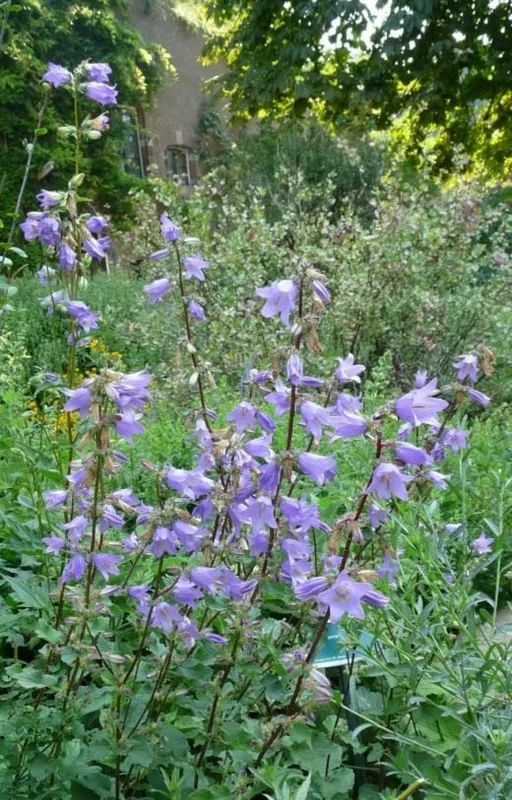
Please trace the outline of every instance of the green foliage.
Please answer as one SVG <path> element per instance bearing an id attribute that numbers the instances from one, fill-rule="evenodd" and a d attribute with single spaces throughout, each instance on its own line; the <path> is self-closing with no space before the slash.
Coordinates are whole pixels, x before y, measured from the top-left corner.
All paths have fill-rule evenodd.
<path id="1" fill-rule="evenodd" d="M 461 145 L 475 160 L 483 161 L 493 174 L 505 174 L 512 151 L 508 121 L 511 99 L 511 77 L 506 65 L 511 27 L 510 9 L 507 0 L 479 0 L 468 8 L 467 0 L 427 0 L 380 2 L 383 14 L 375 29 L 365 3 L 360 0 L 281 3 L 270 0 L 210 0 L 208 6 L 211 16 L 222 28 L 210 38 L 208 53 L 214 58 L 225 57 L 230 68 L 221 81 L 234 112 L 255 116 L 259 112 L 282 116 L 312 111 L 340 129 L 355 123 L 357 129 L 384 129 L 399 115 L 407 115 L 407 155 L 417 157 L 425 141 L 435 136 L 434 159 L 438 169 L 451 167 L 455 149 Z"/>
<path id="2" fill-rule="evenodd" d="M 366 228 L 347 205 L 336 203 L 336 184 L 307 174 L 307 158 L 288 180 L 283 167 L 283 198 L 275 219 L 263 184 L 251 192 L 215 173 L 185 203 L 167 182 L 152 181 L 135 195 L 140 216 L 119 269 L 92 276 L 87 258 L 74 273 L 61 274 L 68 291 L 100 313 L 102 323 L 75 346 L 74 323 L 60 308 L 48 316 L 37 300 L 44 290 L 31 278 L 4 280 L 0 357 L 0 795 L 17 799 L 214 800 L 223 798 L 285 800 L 398 800 L 420 786 L 427 799 L 506 800 L 511 794 L 512 709 L 511 644 L 507 611 L 512 563 L 512 469 L 508 383 L 505 370 L 511 218 L 502 199 L 461 184 L 446 192 L 394 184 L 375 201 L 376 217 Z M 280 459 L 279 487 L 266 495 L 277 511 L 286 492 L 316 504 L 322 521 L 309 531 L 311 573 L 320 574 L 324 556 L 347 554 L 342 565 L 390 599 L 369 591 L 365 618 L 343 617 L 343 650 L 364 652 L 324 678 L 311 665 L 322 630 L 318 612 L 300 600 L 283 571 L 280 546 L 260 560 L 250 554 L 247 527 L 238 532 L 228 510 L 238 513 L 248 471 L 245 433 L 235 430 L 227 415 L 242 395 L 267 411 L 266 394 L 248 382 L 248 367 L 268 368 L 284 376 L 291 334 L 303 348 L 306 374 L 331 378 L 334 358 L 352 348 L 366 359 L 363 412 L 370 428 L 364 436 L 318 445 L 336 460 L 338 474 L 327 484 L 313 483 L 294 466 L 298 454 L 317 447 L 300 422 L 305 397 L 332 405 L 335 382 L 314 394 L 297 387 L 300 407 L 277 418 L 271 458 Z M 500 384 L 501 397 L 480 417 L 469 414 L 462 383 L 442 389 L 451 398 L 446 421 L 470 431 L 470 449 L 448 453 L 440 468 L 453 477 L 445 490 L 432 489 L 430 467 L 408 475 L 409 502 L 387 501 L 388 520 L 374 530 L 365 508 L 376 460 L 394 461 L 399 427 L 393 395 L 419 365 L 452 378 L 451 358 L 460 350 L 483 342 L 498 350 L 495 376 L 490 352 L 479 349 L 485 385 Z M 194 566 L 230 566 L 242 580 L 254 576 L 258 585 L 236 603 L 214 584 L 192 605 L 177 602 L 175 582 Z M 292 329 L 262 318 L 253 289 L 290 274 L 300 283 L 300 307 Z M 171 490 L 166 465 L 215 475 L 219 478 L 210 484 L 211 514 L 187 494 Z M 157 559 L 147 551 L 159 530 L 197 521 L 206 530 L 199 546 L 170 547 Z M 148 260 L 147 254 L 163 246 L 154 207 L 166 208 L 183 228 L 181 237 L 164 261 Z M 58 555 L 50 554 L 43 539 L 83 512 L 87 530 Z M 145 415 L 145 428 L 132 445 L 120 440 L 118 426 L 126 411 L 124 392 Z M 199 248 L 212 264 L 203 283 L 182 280 L 182 256 Z M 89 415 L 63 413 L 63 389 L 93 387 Z M 153 610 L 182 611 L 166 628 L 127 591 L 135 586 L 152 592 Z M 71 470 L 87 484 L 54 510 L 42 492 L 67 486 Z M 173 282 L 170 294 L 154 307 L 144 298 L 143 284 L 164 274 Z M 75 195 L 68 193 L 56 213 L 81 235 L 86 218 L 73 216 Z M 155 377 L 151 401 L 125 373 L 149 366 Z M 315 276 L 329 284 L 334 324 L 309 288 Z M 298 532 L 278 512 L 273 542 L 299 545 Z M 75 548 L 83 557 L 83 579 L 59 580 Z M 191 294 L 206 307 L 207 325 L 183 316 Z M 95 557 L 122 554 L 106 584 Z M 479 555 L 470 545 L 482 531 L 493 536 L 491 554 Z M 397 560 L 392 578 L 378 569 L 386 556 Z M 196 428 L 197 419 L 210 420 L 209 407 L 219 414 L 212 428 Z M 208 441 L 198 464 L 198 437 Z M 436 439 L 432 430 L 424 437 L 429 448 Z"/>
<path id="3" fill-rule="evenodd" d="M 58 189 L 66 185 L 73 171 L 72 156 L 67 145 L 58 138 L 56 131 L 64 118 L 72 119 L 72 98 L 65 91 L 47 92 L 40 80 L 49 60 L 73 69 L 84 59 L 111 64 L 119 92 L 118 103 L 129 108 L 148 105 L 165 72 L 172 70 L 169 54 L 159 45 L 144 42 L 138 32 L 127 23 L 127 7 L 123 0 L 86 0 L 78 4 L 65 0 L 49 3 L 38 0 L 27 0 L 22 3 L 0 5 L 0 27 L 3 32 L 3 43 L 0 52 L 0 181 L 1 192 L 0 219 L 9 224 L 21 182 L 26 158 L 26 142 L 32 140 L 40 105 L 47 102 L 26 190 L 26 198 L 32 198 L 42 186 Z M 111 129 L 109 136 L 87 144 L 83 167 L 91 175 L 93 196 L 101 203 L 108 204 L 113 213 L 122 214 L 130 210 L 125 196 L 136 179 L 124 171 L 123 156 L 127 132 L 120 108 L 110 111 Z M 36 177 L 50 160 L 54 168 L 45 182 Z M 97 113 L 98 106 L 83 98 L 83 106 Z"/>
<path id="4" fill-rule="evenodd" d="M 204 137 L 199 136 L 203 160 L 212 168 L 221 166 L 226 189 L 232 196 L 235 191 L 244 193 L 248 201 L 254 192 L 263 191 L 267 218 L 271 221 L 282 217 L 285 211 L 295 204 L 297 188 L 307 187 L 311 194 L 301 209 L 302 214 L 308 214 L 319 207 L 325 207 L 328 202 L 331 213 L 339 213 L 351 209 L 365 221 L 373 214 L 372 200 L 383 170 L 382 156 L 377 146 L 363 140 L 330 135 L 325 128 L 313 120 L 299 122 L 291 120 L 276 122 L 263 121 L 256 132 L 242 133 L 235 139 L 227 136 L 225 127 L 206 123 L 213 118 L 211 113 L 203 119 Z"/>

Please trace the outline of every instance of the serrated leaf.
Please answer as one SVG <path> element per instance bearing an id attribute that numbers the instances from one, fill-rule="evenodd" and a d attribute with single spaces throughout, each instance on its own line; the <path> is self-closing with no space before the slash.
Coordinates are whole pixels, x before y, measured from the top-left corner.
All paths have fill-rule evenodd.
<path id="1" fill-rule="evenodd" d="M 32 579 L 19 576 L 14 578 L 8 576 L 4 576 L 4 580 L 10 585 L 12 590 L 10 594 L 22 607 L 33 608 L 44 610 L 49 610 L 51 606 L 47 592 Z"/>
<path id="2" fill-rule="evenodd" d="M 50 688 L 54 687 L 58 684 L 58 680 L 56 676 L 45 674 L 42 670 L 32 666 L 22 669 L 18 663 L 5 668 L 5 673 L 14 680 L 20 686 L 25 689 L 42 688 Z"/>
<path id="3" fill-rule="evenodd" d="M 123 770 L 128 770 L 131 766 L 150 767 L 154 757 L 152 749 L 148 741 L 141 737 L 135 737 L 131 742 L 131 747 L 122 765 Z"/>
<path id="4" fill-rule="evenodd" d="M 47 620 L 41 619 L 35 629 L 35 634 L 44 640 L 53 644 L 57 644 L 62 638 L 62 633 L 49 624 Z"/>

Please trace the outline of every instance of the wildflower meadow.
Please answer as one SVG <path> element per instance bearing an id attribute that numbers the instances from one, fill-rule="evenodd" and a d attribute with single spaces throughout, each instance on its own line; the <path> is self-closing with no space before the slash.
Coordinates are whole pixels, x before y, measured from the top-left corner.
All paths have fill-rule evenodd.
<path id="1" fill-rule="evenodd" d="M 507 353 L 511 218 L 495 206 L 468 223 L 470 186 L 426 202 L 418 187 L 397 206 L 384 198 L 370 234 L 347 209 L 344 220 L 298 180 L 294 190 L 298 204 L 269 222 L 258 190 L 241 204 L 214 173 L 186 203 L 153 180 L 156 198 L 134 193 L 138 217 L 130 229 L 118 225 L 90 199 L 86 167 L 98 142 L 109 135 L 109 109 L 117 104 L 116 77 L 109 64 L 84 61 L 75 68 L 50 62 L 41 78 L 50 93 L 66 93 L 74 113 L 58 127 L 75 164 L 66 186 L 53 188 L 50 174 L 19 227 L 25 243 L 5 250 L 0 309 L 0 526 L 0 796 L 44 800 L 274 798 L 278 800 L 498 799 L 512 794 L 511 576 L 510 370 Z M 103 268 L 115 250 L 137 260 L 139 272 Z M 32 259 L 38 268 L 29 276 L 16 274 L 16 264 Z M 399 271 L 405 249 L 417 265 L 408 276 Z M 427 264 L 444 264 L 426 288 Z"/>

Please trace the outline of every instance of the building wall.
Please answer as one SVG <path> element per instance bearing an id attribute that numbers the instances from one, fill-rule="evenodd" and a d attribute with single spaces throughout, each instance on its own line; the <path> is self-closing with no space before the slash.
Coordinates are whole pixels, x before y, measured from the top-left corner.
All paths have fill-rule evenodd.
<path id="1" fill-rule="evenodd" d="M 144 112 L 144 123 L 148 136 L 148 147 L 149 161 L 156 165 L 158 175 L 163 178 L 166 174 L 166 152 L 169 147 L 178 146 L 188 149 L 192 178 L 200 172 L 200 166 L 193 151 L 196 143 L 198 125 L 203 103 L 203 85 L 206 80 L 218 74 L 218 69 L 214 66 L 205 67 L 197 63 L 203 47 L 203 38 L 200 32 L 193 30 L 180 20 L 173 16 L 163 3 L 152 3 L 148 12 L 145 0 L 132 0 L 132 23 L 146 40 L 157 42 L 162 45 L 170 52 L 173 65 L 177 71 L 177 78 L 170 77 L 157 93 L 153 108 Z"/>

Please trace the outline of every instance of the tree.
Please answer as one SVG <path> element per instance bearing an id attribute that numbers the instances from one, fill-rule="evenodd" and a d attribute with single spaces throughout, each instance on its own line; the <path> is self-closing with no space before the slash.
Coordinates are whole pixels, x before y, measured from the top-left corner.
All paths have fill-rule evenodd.
<path id="1" fill-rule="evenodd" d="M 59 141 L 56 132 L 59 124 L 72 118 L 71 95 L 66 92 L 47 92 L 41 80 L 49 60 L 73 68 L 84 59 L 111 63 L 113 79 L 119 91 L 118 103 L 126 108 L 141 107 L 149 103 L 165 72 L 172 69 L 169 53 L 159 45 L 145 43 L 137 31 L 126 23 L 127 5 L 123 0 L 82 0 L 79 4 L 68 0 L 24 0 L 20 3 L 0 2 L 0 218 L 6 226 L 10 224 L 26 161 L 26 145 L 32 141 L 42 104 L 46 103 L 25 195 L 32 209 L 34 193 L 42 187 L 36 176 L 51 159 L 53 168 L 43 184 L 47 188 L 62 188 L 73 173 L 69 146 Z M 121 108 L 110 107 L 110 135 L 92 143 L 83 154 L 84 164 L 92 173 L 95 198 L 109 203 L 112 211 L 122 212 L 127 209 L 125 189 L 134 179 L 124 171 L 120 154 L 126 142 L 126 125 Z M 84 109 L 99 113 L 97 105 L 83 99 Z"/>
<path id="2" fill-rule="evenodd" d="M 438 166 L 449 166 L 456 145 L 461 145 L 475 157 L 481 156 L 496 171 L 512 156 L 512 136 L 507 125 L 512 104 L 512 0 L 379 0 L 377 6 L 386 11 L 382 21 L 371 33 L 372 20 L 363 0 L 297 0 L 284 3 L 280 0 L 210 0 L 209 10 L 222 31 L 210 39 L 208 53 L 226 58 L 230 69 L 223 78 L 225 91 L 235 112 L 250 115 L 261 113 L 275 115 L 312 111 L 339 128 L 351 123 L 383 129 L 399 118 L 406 131 L 408 153 L 416 153 L 427 137 L 433 138 Z"/>

